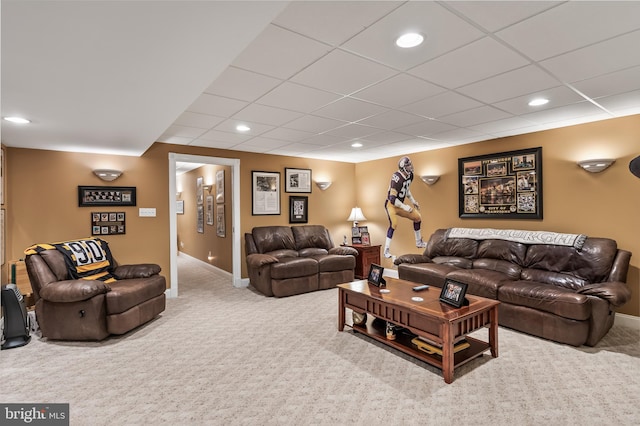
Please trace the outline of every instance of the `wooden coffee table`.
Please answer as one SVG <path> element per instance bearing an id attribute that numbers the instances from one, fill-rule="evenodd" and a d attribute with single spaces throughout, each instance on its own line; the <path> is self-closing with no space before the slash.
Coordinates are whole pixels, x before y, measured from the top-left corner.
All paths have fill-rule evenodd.
<path id="1" fill-rule="evenodd" d="M 381 293 L 379 288 L 363 280 L 338 285 L 339 291 L 339 310 L 338 327 L 339 331 L 344 331 L 346 307 L 358 313 L 366 313 L 369 318 L 361 325 L 353 324 L 353 329 L 423 361 L 442 369 L 445 383 L 452 383 L 454 375 L 454 369 L 481 355 L 489 349 L 493 358 L 498 356 L 498 301 L 470 295 L 466 295 L 470 305 L 456 308 L 439 301 L 440 288 L 432 287 L 427 290 L 416 292 L 411 289 L 418 284 L 408 281 L 386 277 L 388 293 Z M 386 338 L 384 321 L 389 321 L 431 341 L 442 347 L 442 355 L 425 353 L 411 343 L 411 337 L 399 333 L 394 341 Z M 482 341 L 467 335 L 484 327 L 489 327 L 488 342 Z M 466 339 L 470 346 L 454 354 L 454 344 Z M 423 301 L 413 301 L 412 297 L 422 297 Z M 376 323 L 371 316 L 384 320 Z"/>

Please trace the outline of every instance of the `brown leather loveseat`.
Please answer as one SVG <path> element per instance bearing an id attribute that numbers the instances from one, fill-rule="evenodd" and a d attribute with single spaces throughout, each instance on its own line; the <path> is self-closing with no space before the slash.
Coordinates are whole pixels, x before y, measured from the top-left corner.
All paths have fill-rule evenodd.
<path id="1" fill-rule="evenodd" d="M 353 247 L 335 247 L 330 235 L 326 228 L 320 225 L 301 225 L 299 226 L 269 226 L 253 228 L 251 233 L 245 233 L 246 262 L 251 285 L 266 296 L 282 297 L 319 290 L 332 288 L 341 283 L 353 281 L 357 252 Z"/>
<path id="2" fill-rule="evenodd" d="M 123 334 L 149 321 L 165 310 L 166 279 L 159 274 L 161 266 L 154 264 L 118 265 L 111 255 L 107 242 L 97 238 L 50 244 L 37 244 L 25 250 L 26 257 L 25 261 L 35 300 L 36 318 L 43 337 L 56 340 L 101 340 L 112 334 Z"/>
<path id="3" fill-rule="evenodd" d="M 630 299 L 631 293 L 626 281 L 631 253 L 617 248 L 616 241 L 606 238 L 594 238 L 573 234 L 561 234 L 539 231 L 477 229 L 469 228 L 438 229 L 431 237 L 423 254 L 408 254 L 400 256 L 395 260 L 400 278 L 441 288 L 447 278 L 468 284 L 468 293 L 500 301 L 498 324 L 547 339 L 576 346 L 584 345 L 595 346 L 614 324 L 615 308 L 623 305 Z M 454 231 L 461 237 L 450 237 Z"/>

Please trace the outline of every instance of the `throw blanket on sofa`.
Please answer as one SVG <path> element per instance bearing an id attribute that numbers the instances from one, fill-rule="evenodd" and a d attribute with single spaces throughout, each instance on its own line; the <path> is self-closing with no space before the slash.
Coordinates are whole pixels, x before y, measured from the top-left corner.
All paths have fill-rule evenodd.
<path id="1" fill-rule="evenodd" d="M 479 228 L 450 228 L 447 232 L 447 238 L 465 238 L 481 240 L 488 239 L 497 239 L 529 244 L 545 244 L 567 246 L 573 247 L 580 251 L 587 237 L 585 234 L 573 234 L 544 231 L 517 230 L 503 229 Z"/>

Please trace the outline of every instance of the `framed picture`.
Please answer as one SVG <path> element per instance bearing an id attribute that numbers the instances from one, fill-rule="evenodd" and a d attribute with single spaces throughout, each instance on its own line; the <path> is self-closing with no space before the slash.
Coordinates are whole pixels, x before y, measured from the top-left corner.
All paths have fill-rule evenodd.
<path id="1" fill-rule="evenodd" d="M 370 236 L 369 232 L 362 232 L 361 235 L 361 244 L 363 245 L 367 245 L 367 246 L 371 244 L 370 241 Z"/>
<path id="2" fill-rule="evenodd" d="M 377 264 L 371 263 L 369 273 L 367 278 L 368 282 L 376 286 L 381 287 L 386 285 L 386 281 L 383 278 L 383 274 L 384 268 Z"/>
<path id="3" fill-rule="evenodd" d="M 204 200 L 203 195 L 203 177 L 197 177 L 196 182 L 196 201 L 197 205 L 202 205 Z"/>
<path id="4" fill-rule="evenodd" d="M 459 187 L 459 218 L 523 219 L 543 219 L 542 174 L 542 147 L 458 159 Z"/>
<path id="5" fill-rule="evenodd" d="M 216 172 L 216 203 L 224 203 L 224 186 L 225 188 L 224 170 L 220 170 Z"/>
<path id="6" fill-rule="evenodd" d="M 216 205 L 216 235 L 219 237 L 226 237 L 225 210 L 225 205 Z"/>
<path id="7" fill-rule="evenodd" d="M 352 237 L 352 245 L 354 245 L 358 244 L 358 245 L 362 244 L 362 238 L 360 237 Z"/>
<path id="8" fill-rule="evenodd" d="M 289 196 L 289 223 L 308 223 L 308 196 Z"/>
<path id="9" fill-rule="evenodd" d="M 312 193 L 311 186 L 311 169 L 303 169 L 285 168 L 285 191 L 287 192 L 308 193 Z"/>
<path id="10" fill-rule="evenodd" d="M 179 214 L 184 214 L 184 200 L 177 200 L 176 203 L 176 213 Z"/>
<path id="11" fill-rule="evenodd" d="M 91 206 L 136 206 L 136 187 L 124 187 L 102 186 L 78 186 L 78 202 L 80 207 Z"/>
<path id="12" fill-rule="evenodd" d="M 198 205 L 197 206 L 197 232 L 200 233 L 204 233 L 204 207 L 202 204 Z"/>
<path id="13" fill-rule="evenodd" d="M 359 227 L 352 227 L 352 237 L 359 237 L 361 236 L 360 229 Z"/>
<path id="14" fill-rule="evenodd" d="M 280 172 L 252 171 L 252 215 L 280 215 Z"/>
<path id="15" fill-rule="evenodd" d="M 207 225 L 212 225 L 214 224 L 214 220 L 213 205 L 214 204 L 212 195 L 210 195 L 206 197 L 206 221 Z"/>
<path id="16" fill-rule="evenodd" d="M 460 282 L 449 279 L 447 279 L 443 285 L 439 299 L 440 301 L 448 304 L 458 308 L 466 304 L 468 304 L 468 300 L 465 299 L 465 295 L 467 290 L 468 285 Z"/>
<path id="17" fill-rule="evenodd" d="M 126 217 L 125 212 L 91 212 L 91 235 L 122 235 L 126 233 Z"/>

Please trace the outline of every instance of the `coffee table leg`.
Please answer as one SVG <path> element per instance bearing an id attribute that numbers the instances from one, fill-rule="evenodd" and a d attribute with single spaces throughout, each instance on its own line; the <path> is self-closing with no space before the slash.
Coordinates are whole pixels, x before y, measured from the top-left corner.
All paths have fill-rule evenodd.
<path id="1" fill-rule="evenodd" d="M 343 290 L 339 288 L 339 302 L 338 323 L 338 328 L 339 332 L 344 330 L 345 318 L 345 309 L 344 302 L 345 294 Z"/>
<path id="2" fill-rule="evenodd" d="M 445 383 L 449 384 L 453 382 L 454 370 L 454 362 L 453 339 L 453 334 L 452 325 L 448 324 L 443 324 L 443 348 L 442 367 L 444 379 Z"/>
<path id="3" fill-rule="evenodd" d="M 498 310 L 497 306 L 491 309 L 490 314 L 489 340 L 491 354 L 493 358 L 498 357 Z"/>

